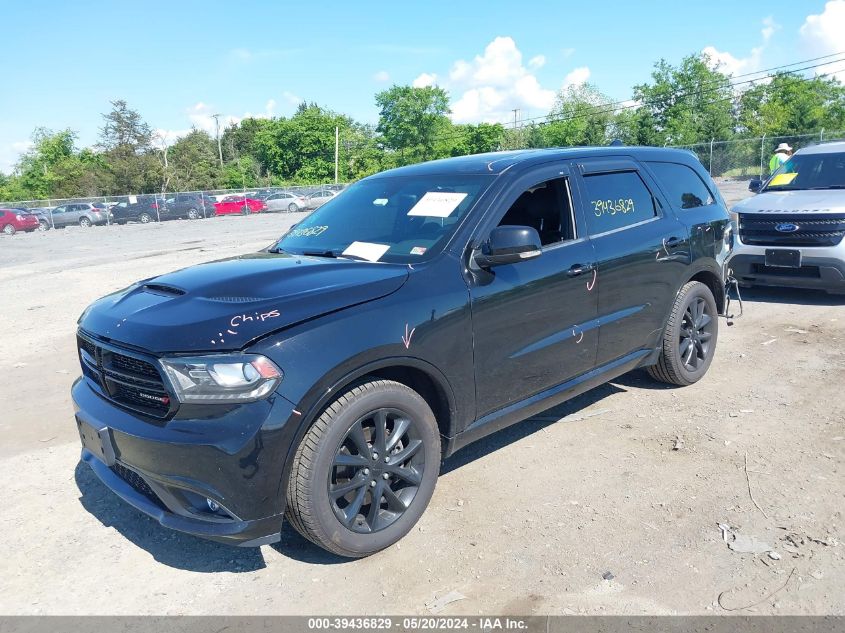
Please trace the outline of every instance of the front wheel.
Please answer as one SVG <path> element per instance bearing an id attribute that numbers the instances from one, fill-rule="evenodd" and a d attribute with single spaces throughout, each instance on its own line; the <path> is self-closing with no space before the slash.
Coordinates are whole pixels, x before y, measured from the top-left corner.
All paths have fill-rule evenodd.
<path id="1" fill-rule="evenodd" d="M 17 232 L 14 226 L 10 224 L 8 224 L 4 226 L 2 230 L 4 234 L 9 235 L 13 235 Z"/>
<path id="2" fill-rule="evenodd" d="M 676 298 L 663 335 L 662 347 L 658 363 L 648 368 L 649 373 L 654 379 L 667 383 L 682 386 L 690 385 L 701 379 L 707 371 L 714 356 L 718 335 L 718 313 L 715 300 L 711 291 L 705 284 L 698 282 L 689 282 L 684 285 Z"/>
<path id="3" fill-rule="evenodd" d="M 420 395 L 405 385 L 394 381 L 374 379 L 349 389 L 328 406 L 303 437 L 294 457 L 287 489 L 287 519 L 302 535 L 326 550 L 345 557 L 363 557 L 388 547 L 404 537 L 416 523 L 429 503 L 438 477 L 441 456 L 439 430 L 432 410 Z"/>

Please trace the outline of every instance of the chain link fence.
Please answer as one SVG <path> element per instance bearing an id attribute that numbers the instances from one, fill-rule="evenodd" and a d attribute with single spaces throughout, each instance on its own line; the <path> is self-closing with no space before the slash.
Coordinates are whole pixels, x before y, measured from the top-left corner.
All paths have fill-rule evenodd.
<path id="1" fill-rule="evenodd" d="M 695 154 L 714 179 L 733 180 L 749 180 L 753 178 L 763 178 L 769 175 L 769 161 L 776 147 L 782 143 L 786 143 L 796 150 L 825 141 L 842 140 L 845 136 L 845 131 L 827 132 L 823 130 L 817 133 L 800 135 L 747 138 L 696 144 L 669 146 L 690 150 Z"/>

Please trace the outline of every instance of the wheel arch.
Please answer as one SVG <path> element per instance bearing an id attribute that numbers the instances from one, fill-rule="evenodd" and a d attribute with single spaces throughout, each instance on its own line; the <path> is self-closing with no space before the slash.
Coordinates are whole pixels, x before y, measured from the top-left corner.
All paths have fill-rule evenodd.
<path id="1" fill-rule="evenodd" d="M 704 284 L 710 289 L 715 299 L 718 313 L 724 314 L 726 296 L 724 284 L 721 275 L 708 267 L 700 269 L 689 277 L 686 283 L 692 281 L 696 281 Z"/>
<path id="2" fill-rule="evenodd" d="M 319 389 L 320 396 L 314 398 L 307 411 L 302 411 L 302 420 L 288 448 L 279 489 L 282 494 L 290 476 L 294 453 L 308 430 L 331 402 L 341 393 L 350 387 L 368 378 L 390 380 L 403 384 L 420 394 L 433 410 L 441 437 L 450 438 L 455 434 L 454 424 L 457 419 L 456 401 L 453 390 L 445 376 L 431 364 L 416 358 L 408 357 L 394 357 L 368 363 L 330 382 L 327 387 L 325 382 L 315 386 L 303 400 L 306 400 Z M 452 442 L 446 441 L 441 444 L 445 451 Z"/>

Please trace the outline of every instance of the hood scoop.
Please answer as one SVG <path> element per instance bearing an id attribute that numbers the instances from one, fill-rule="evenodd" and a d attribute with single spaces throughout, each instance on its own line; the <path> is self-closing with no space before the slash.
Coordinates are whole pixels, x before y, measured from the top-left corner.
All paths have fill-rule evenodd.
<path id="1" fill-rule="evenodd" d="M 147 283 L 142 286 L 143 290 L 150 293 L 165 296 L 181 296 L 186 294 L 186 291 L 178 287 L 163 284 L 153 283 Z"/>

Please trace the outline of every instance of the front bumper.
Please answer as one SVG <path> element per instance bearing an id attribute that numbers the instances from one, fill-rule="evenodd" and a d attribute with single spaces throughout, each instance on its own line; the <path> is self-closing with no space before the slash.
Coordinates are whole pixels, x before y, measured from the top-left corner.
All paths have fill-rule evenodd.
<path id="1" fill-rule="evenodd" d="M 171 420 L 146 419 L 141 414 L 129 412 L 98 395 L 81 377 L 73 384 L 72 393 L 76 419 L 83 441 L 82 460 L 90 466 L 102 482 L 123 500 L 168 528 L 216 541 L 242 546 L 255 546 L 279 541 L 285 507 L 282 480 L 285 458 L 300 418 L 293 413 L 293 405 L 278 394 L 259 402 L 237 405 L 182 406 Z M 208 508 L 207 498 L 221 507 L 216 512 Z"/>
<path id="2" fill-rule="evenodd" d="M 836 258 L 808 256 L 806 250 L 802 250 L 801 268 L 779 268 L 765 266 L 765 254 L 739 252 L 734 254 L 730 260 L 729 266 L 733 271 L 734 276 L 740 284 L 819 289 L 835 293 L 845 293 L 845 261 Z"/>

